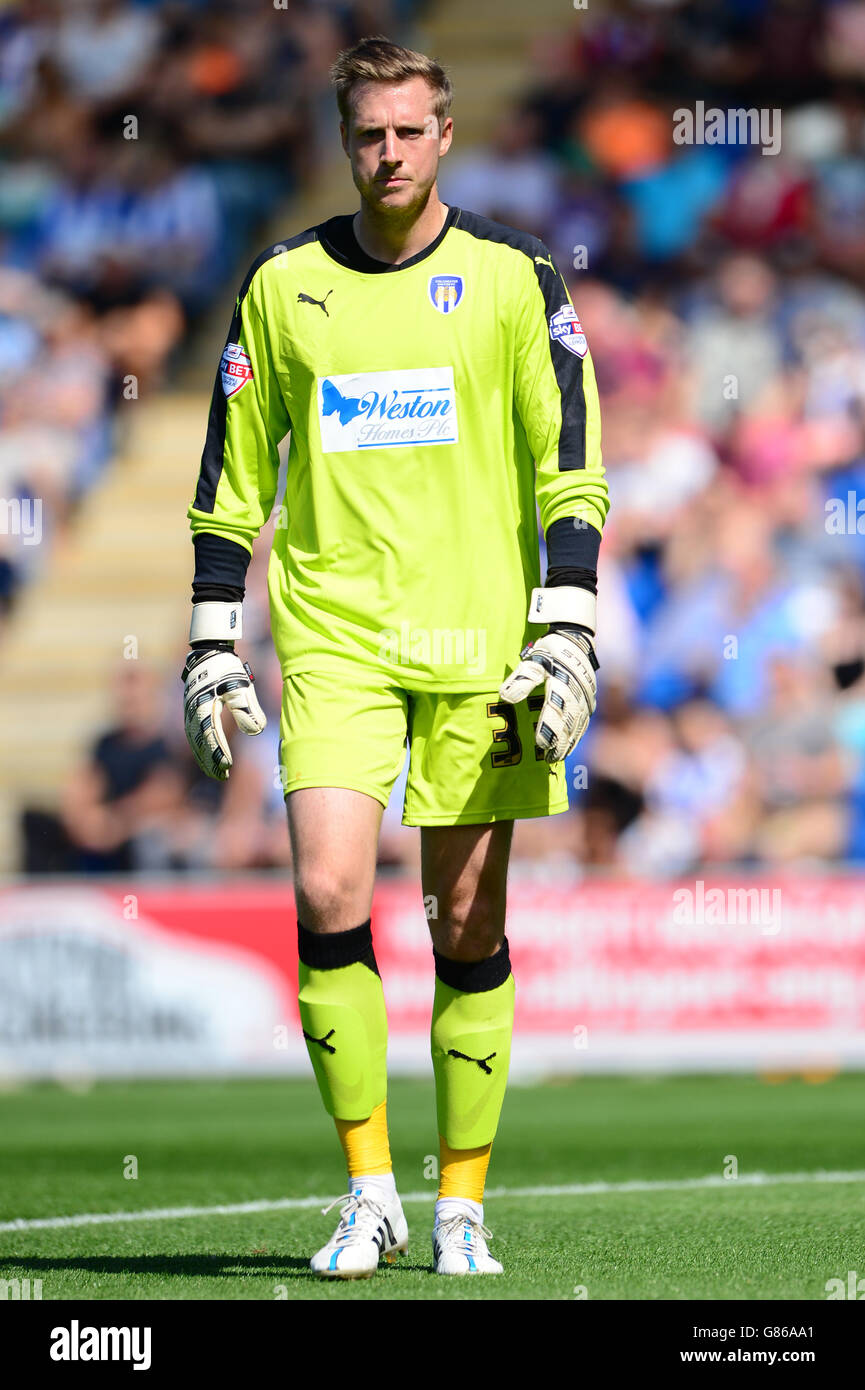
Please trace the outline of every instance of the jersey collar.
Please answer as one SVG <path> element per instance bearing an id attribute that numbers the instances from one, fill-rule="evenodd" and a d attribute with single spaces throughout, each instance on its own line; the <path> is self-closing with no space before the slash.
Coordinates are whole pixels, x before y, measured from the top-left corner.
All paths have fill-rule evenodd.
<path id="1" fill-rule="evenodd" d="M 324 251 L 340 265 L 359 272 L 373 274 L 393 273 L 408 269 L 430 256 L 440 245 L 450 227 L 457 223 L 461 209 L 450 205 L 445 221 L 437 237 L 421 251 L 402 263 L 393 264 L 370 257 L 360 246 L 354 234 L 352 226 L 354 214 L 339 215 L 331 218 L 319 227 L 318 238 Z"/>

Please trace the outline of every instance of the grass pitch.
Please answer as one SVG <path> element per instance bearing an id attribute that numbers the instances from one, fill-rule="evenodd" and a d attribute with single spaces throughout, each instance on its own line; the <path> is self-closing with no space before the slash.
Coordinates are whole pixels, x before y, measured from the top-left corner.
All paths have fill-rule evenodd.
<path id="1" fill-rule="evenodd" d="M 101 1084 L 81 1094 L 44 1084 L 0 1095 L 0 1279 L 41 1280 L 44 1299 L 623 1299 L 826 1299 L 826 1280 L 865 1273 L 865 1158 L 862 1146 L 865 1076 L 850 1073 L 813 1084 L 797 1077 L 771 1083 L 754 1077 L 592 1078 L 509 1090 L 491 1167 L 485 1219 L 496 1235 L 490 1247 L 506 1268 L 500 1278 L 436 1278 L 429 1268 L 437 1147 L 432 1083 L 396 1081 L 390 1085 L 389 1110 L 394 1165 L 400 1192 L 414 1197 L 406 1206 L 410 1235 L 409 1255 L 368 1281 L 324 1282 L 311 1276 L 307 1260 L 331 1233 L 339 1213 L 322 1217 L 319 1206 L 345 1189 L 340 1149 L 311 1080 Z M 211 1207 L 286 1201 L 297 1204 L 230 1214 Z M 158 1212 L 143 1219 L 93 1222 L 93 1214 Z M 32 1221 L 83 1216 L 83 1223 L 33 1227 Z M 578 1189 L 563 1196 L 542 1191 L 561 1186 Z M 735 1158 L 739 1179 L 723 1178 Z"/>

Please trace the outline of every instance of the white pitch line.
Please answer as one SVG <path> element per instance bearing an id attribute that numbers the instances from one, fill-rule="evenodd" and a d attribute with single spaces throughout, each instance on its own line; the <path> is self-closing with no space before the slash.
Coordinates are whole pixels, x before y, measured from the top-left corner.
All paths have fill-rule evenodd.
<path id="1" fill-rule="evenodd" d="M 704 1189 L 820 1183 L 832 1184 L 865 1182 L 865 1171 L 818 1171 L 778 1174 L 757 1172 L 730 1179 L 717 1175 L 686 1179 L 646 1181 L 600 1182 L 554 1186 L 491 1189 L 486 1192 L 485 1200 L 497 1198 L 570 1197 L 661 1191 L 684 1191 Z M 311 1196 L 303 1198 L 288 1198 L 198 1207 L 192 1206 L 98 1213 L 31 1219 L 20 1218 L 0 1223 L 0 1233 L 121 1223 L 155 1221 L 217 1215 L 231 1216 L 290 1210 L 314 1209 L 328 1204 L 331 1198 Z M 402 1203 L 431 1203 L 435 1198 L 431 1191 L 401 1194 Z"/>

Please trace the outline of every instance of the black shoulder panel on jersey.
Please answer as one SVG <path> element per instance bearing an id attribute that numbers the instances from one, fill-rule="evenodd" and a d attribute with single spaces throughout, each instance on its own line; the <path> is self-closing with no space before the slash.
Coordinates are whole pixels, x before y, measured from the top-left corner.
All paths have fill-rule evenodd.
<path id="1" fill-rule="evenodd" d="M 542 242 L 531 234 L 464 209 L 452 209 L 456 214 L 453 226 L 479 239 L 508 245 L 523 252 L 530 257 L 536 254 L 543 254 L 549 257 L 549 252 Z"/>
<path id="2" fill-rule="evenodd" d="M 218 366 L 211 402 L 207 431 L 194 503 L 195 508 L 204 512 L 213 512 L 216 493 L 223 467 L 226 420 L 226 398 L 221 381 L 221 370 Z M 240 288 L 225 345 L 238 342 L 241 326 L 241 306 L 256 273 L 267 261 L 284 252 L 293 250 L 316 239 L 319 227 L 312 227 L 285 241 L 275 243 L 267 248 L 253 261 Z"/>
<path id="3" fill-rule="evenodd" d="M 563 278 L 553 264 L 551 252 L 537 237 L 474 213 L 460 210 L 454 226 L 480 239 L 507 245 L 521 251 L 531 260 L 544 300 L 547 324 L 555 313 L 568 303 Z M 586 406 L 583 385 L 583 360 L 565 349 L 553 354 L 550 337 L 550 352 L 561 399 L 562 422 L 558 453 L 559 471 L 585 468 L 586 448 Z"/>

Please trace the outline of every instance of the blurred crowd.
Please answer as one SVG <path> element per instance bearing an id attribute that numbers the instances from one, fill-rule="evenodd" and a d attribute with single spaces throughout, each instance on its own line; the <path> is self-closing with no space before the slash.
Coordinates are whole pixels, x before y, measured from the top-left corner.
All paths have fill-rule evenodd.
<path id="1" fill-rule="evenodd" d="M 534 81 L 502 119 L 489 149 L 461 150 L 458 127 L 439 179 L 442 199 L 536 233 L 550 246 L 568 281 L 591 347 L 601 395 L 604 451 L 612 502 L 599 571 L 600 705 L 588 734 L 568 761 L 570 813 L 516 824 L 514 854 L 542 871 L 580 865 L 638 877 L 697 871 L 719 864 L 821 863 L 865 859 L 865 4 L 808 0 L 623 1 L 586 10 L 533 42 Z M 267 630 L 263 535 L 250 576 L 248 610 L 258 615 L 258 640 L 248 644 L 272 727 L 262 739 L 245 741 L 241 772 L 222 799 L 184 764 L 174 687 L 154 739 L 150 780 L 116 780 L 117 749 L 94 748 L 98 777 L 70 792 L 65 823 L 85 868 L 113 862 L 103 834 L 120 835 L 112 808 L 149 787 L 137 833 L 120 850 L 145 867 L 281 866 L 289 859 L 276 762 L 280 681 Z M 676 143 L 676 111 L 705 108 L 781 112 L 780 146 L 767 155 L 756 142 Z M 160 104 L 162 119 L 179 119 L 199 177 L 217 178 L 199 86 L 179 118 L 174 82 Z M 417 866 L 418 835 L 400 826 L 402 778 L 384 816 L 381 862 Z M 90 335 L 112 306 L 104 288 L 130 269 L 106 267 L 99 307 L 77 287 L 66 312 L 86 316 Z M 140 295 L 171 295 L 187 314 L 197 272 L 191 257 L 182 289 L 155 276 Z M 70 100 L 69 62 L 69 44 L 50 66 L 52 89 Z M 151 33 L 169 7 L 122 7 Z M 57 272 L 61 249 L 47 232 L 38 264 Z M 36 338 L 35 352 L 63 352 L 23 318 L 18 331 Z M 21 82 L 21 102 L 44 77 L 41 59 Z M 101 156 L 90 163 L 102 174 L 115 167 Z M 54 281 L 49 293 L 70 296 L 69 284 Z M 195 50 L 195 13 L 184 7 Z M 118 710 L 135 706 L 121 689 Z"/>
<path id="2" fill-rule="evenodd" d="M 314 168 L 330 63 L 340 47 L 390 19 L 394 11 L 388 0 L 281 0 L 276 4 L 229 0 L 7 0 L 0 4 L 0 497 L 12 520 L 0 529 L 0 632 L 16 593 L 43 558 L 113 454 L 125 400 L 138 399 L 166 381 L 180 345 L 214 299 L 224 294 L 267 217 Z M 21 541 L 33 528 L 36 499 L 40 545 Z"/>
<path id="3" fill-rule="evenodd" d="M 688 872 L 723 863 L 774 865 L 863 860 L 865 848 L 865 4 L 798 0 L 708 0 L 693 4 L 624 4 L 582 17 L 569 38 L 541 35 L 535 47 L 536 82 L 501 125 L 493 149 L 457 157 L 441 179 L 444 201 L 470 201 L 481 212 L 527 226 L 547 241 L 565 272 L 592 351 L 602 402 L 603 449 L 612 499 L 599 576 L 600 707 L 586 738 L 569 760 L 572 813 L 544 823 L 518 825 L 514 850 L 639 876 Z M 755 110 L 781 134 L 772 154 L 745 138 L 720 144 L 676 142 L 677 111 Z"/>

